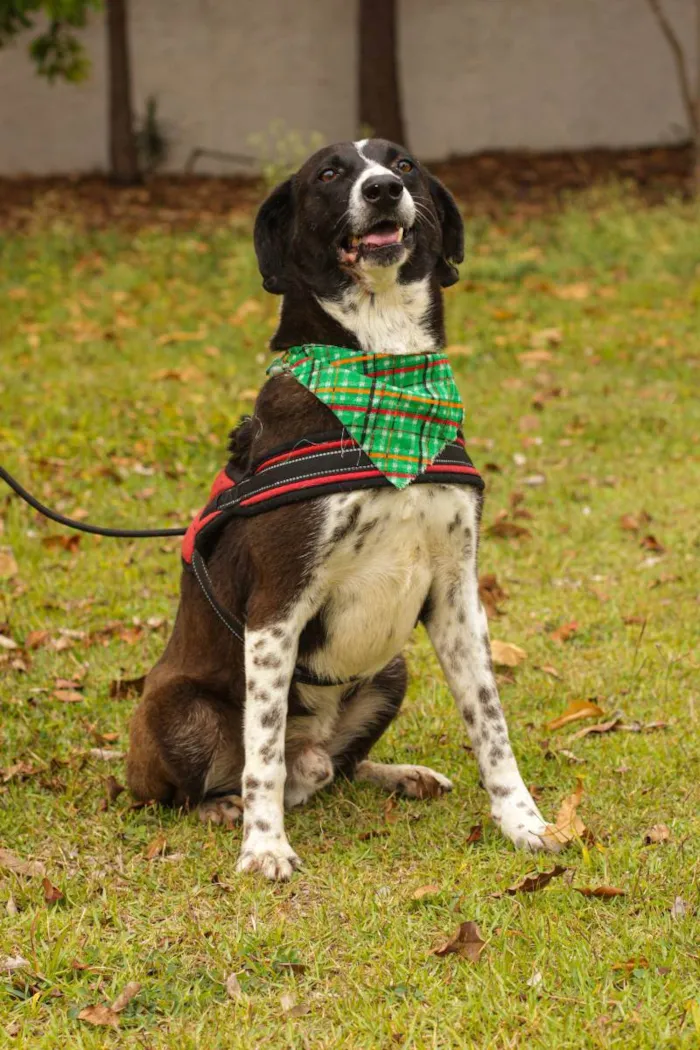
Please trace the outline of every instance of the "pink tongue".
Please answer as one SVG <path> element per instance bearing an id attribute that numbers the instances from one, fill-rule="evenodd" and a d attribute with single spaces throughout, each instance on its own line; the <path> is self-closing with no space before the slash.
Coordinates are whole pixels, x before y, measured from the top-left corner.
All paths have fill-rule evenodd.
<path id="1" fill-rule="evenodd" d="M 399 230 L 396 228 L 386 232 L 370 232 L 364 235 L 361 239 L 363 244 L 377 247 L 389 245 L 398 242 L 399 236 Z"/>

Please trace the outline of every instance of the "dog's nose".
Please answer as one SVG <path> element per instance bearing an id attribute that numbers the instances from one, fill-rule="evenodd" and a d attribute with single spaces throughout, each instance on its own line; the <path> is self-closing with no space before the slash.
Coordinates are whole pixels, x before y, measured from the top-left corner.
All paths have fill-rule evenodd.
<path id="1" fill-rule="evenodd" d="M 368 203 L 377 204 L 389 204 L 397 202 L 403 193 L 404 186 L 400 180 L 391 175 L 384 175 L 367 179 L 362 185 L 362 196 Z"/>

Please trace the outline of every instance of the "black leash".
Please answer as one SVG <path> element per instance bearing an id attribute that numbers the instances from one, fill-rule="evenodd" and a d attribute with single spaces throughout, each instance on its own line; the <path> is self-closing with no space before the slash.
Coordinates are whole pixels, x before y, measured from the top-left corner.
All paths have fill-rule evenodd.
<path id="1" fill-rule="evenodd" d="M 116 529 L 88 524 L 65 516 L 44 505 L 30 493 L 4 468 L 0 465 L 0 478 L 22 499 L 34 509 L 49 519 L 61 525 L 90 534 L 119 538 L 150 538 L 182 536 L 188 531 L 184 528 L 136 529 Z M 198 552 L 194 552 L 192 564 L 196 577 L 204 594 L 215 613 L 226 627 L 242 645 L 244 639 L 245 625 L 221 604 L 214 594 L 213 585 L 204 560 Z M 328 686 L 342 684 L 352 684 L 356 679 L 340 683 L 336 680 L 314 675 L 301 665 L 297 665 L 293 676 L 296 683 L 320 686 Z"/>
<path id="2" fill-rule="evenodd" d="M 182 536 L 188 531 L 184 528 L 137 529 L 117 529 L 88 524 L 65 516 L 49 508 L 34 497 L 6 470 L 0 465 L 0 478 L 22 499 L 41 514 L 61 525 L 80 531 L 91 534 L 120 538 L 152 538 L 176 536 Z"/>

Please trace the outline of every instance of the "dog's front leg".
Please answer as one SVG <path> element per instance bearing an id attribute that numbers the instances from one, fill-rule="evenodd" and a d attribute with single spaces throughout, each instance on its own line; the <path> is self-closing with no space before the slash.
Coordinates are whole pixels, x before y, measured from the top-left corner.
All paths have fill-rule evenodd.
<path id="1" fill-rule="evenodd" d="M 284 827 L 283 804 L 286 775 L 285 754 L 285 737 L 289 688 L 295 664 L 298 645 L 298 628 L 291 620 L 256 629 L 247 626 L 245 634 L 246 699 L 244 721 L 245 762 L 243 776 L 243 794 L 244 810 L 243 843 L 237 871 L 259 871 L 269 879 L 287 880 L 301 863 L 287 839 Z"/>
<path id="2" fill-rule="evenodd" d="M 473 539 L 467 536 L 462 559 L 443 561 L 438 568 L 430 596 L 430 605 L 426 620 L 426 626 L 454 697 L 467 726 L 483 783 L 490 797 L 492 817 L 504 834 L 518 846 L 531 849 L 553 849 L 552 840 L 543 838 L 546 824 L 523 781 L 510 745 L 505 717 L 500 703 L 492 666 L 487 619 L 479 598 Z"/>

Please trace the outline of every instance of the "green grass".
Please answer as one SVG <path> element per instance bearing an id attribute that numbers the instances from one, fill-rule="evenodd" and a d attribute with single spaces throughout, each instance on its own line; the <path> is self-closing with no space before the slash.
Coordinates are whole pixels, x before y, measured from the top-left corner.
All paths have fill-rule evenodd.
<path id="1" fill-rule="evenodd" d="M 4 847 L 41 862 L 64 899 L 47 906 L 40 879 L 0 870 L 0 957 L 21 954 L 30 965 L 0 978 L 0 1044 L 21 1048 L 167 1047 L 454 1048 L 692 1047 L 700 1041 L 698 967 L 698 654 L 700 506 L 700 216 L 694 207 L 674 203 L 649 211 L 621 191 L 574 202 L 548 219 L 474 223 L 462 282 L 446 296 L 450 344 L 464 348 L 452 358 L 468 410 L 467 445 L 478 464 L 489 464 L 485 526 L 521 490 L 531 539 L 483 538 L 481 569 L 495 573 L 508 595 L 491 636 L 524 647 L 528 659 L 501 686 L 513 742 L 527 783 L 540 786 L 542 809 L 551 818 L 580 775 L 586 787 L 581 813 L 600 844 L 572 846 L 563 857 L 570 871 L 538 893 L 494 898 L 490 894 L 553 862 L 516 853 L 490 824 L 466 738 L 424 634 L 418 632 L 408 654 L 413 678 L 405 710 L 376 750 L 381 759 L 431 764 L 455 779 L 453 795 L 430 803 L 397 802 L 395 823 L 384 822 L 384 799 L 366 786 L 338 786 L 287 818 L 290 840 L 306 863 L 289 885 L 273 886 L 233 873 L 241 831 L 203 828 L 194 817 L 150 808 L 131 810 L 125 793 L 105 809 L 107 775 L 123 780 L 123 765 L 91 757 L 91 747 L 124 748 L 132 699 L 109 698 L 111 681 L 144 673 L 161 651 L 176 608 L 179 561 L 176 542 L 82 538 L 73 552 L 41 542 L 62 532 L 3 494 L 0 548 L 11 549 L 19 570 L 3 582 L 0 622 L 19 648 L 1 650 L 2 768 L 28 764 L 0 788 L 0 833 Z M 95 231 L 53 225 L 0 241 L 0 460 L 52 505 L 99 522 L 129 526 L 187 523 L 223 461 L 227 432 L 264 378 L 265 348 L 279 304 L 260 290 L 247 224 L 190 233 Z M 596 734 L 568 743 L 580 723 L 552 733 L 543 726 L 573 700 L 591 697 L 628 721 L 669 723 L 657 732 Z M 477 921 L 488 944 L 478 963 L 430 952 L 468 918 Z M 92 1027 L 76 1017 L 87 1005 L 111 1002 L 130 979 L 143 987 L 121 1016 L 121 1031 Z M 56 680 L 78 676 L 83 700 L 67 704 L 55 698 Z M 574 886 L 620 886 L 627 895 L 610 900 L 582 897 Z M 656 822 L 669 825 L 671 842 L 645 847 L 643 834 Z M 621 528 L 620 517 L 645 511 L 653 518 L 638 534 Z M 517 356 L 544 344 L 552 359 L 529 366 Z M 224 981 L 237 972 L 244 998 L 227 999 Z M 578 631 L 563 645 L 549 635 L 572 620 Z M 162 833 L 168 854 L 148 861 L 147 848 Z M 649 532 L 666 548 L 662 555 L 639 545 Z M 430 882 L 440 891 L 414 901 L 414 890 Z M 483 840 L 467 845 L 470 827 L 484 823 Z M 670 914 L 676 896 L 688 903 L 685 918 Z M 46 631 L 35 649 L 23 648 L 32 631 Z M 533 395 L 562 388 L 536 410 Z M 642 958 L 629 972 L 615 966 Z"/>

